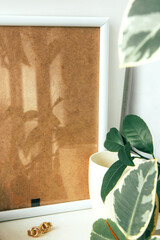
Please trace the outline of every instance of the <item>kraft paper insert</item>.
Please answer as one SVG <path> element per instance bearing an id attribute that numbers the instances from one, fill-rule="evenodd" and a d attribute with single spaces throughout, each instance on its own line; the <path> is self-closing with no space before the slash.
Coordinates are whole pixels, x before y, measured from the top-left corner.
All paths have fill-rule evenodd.
<path id="1" fill-rule="evenodd" d="M 44 27 L 5 27 L 1 26 L 0 29 L 0 167 L 0 211 L 5 210 L 30 207 L 32 199 L 40 199 L 40 205 L 52 204 L 57 203 L 85 199 L 89 198 L 88 189 L 88 168 L 89 156 L 93 153 L 97 151 L 98 137 L 98 112 L 99 66 L 99 28 Z"/>

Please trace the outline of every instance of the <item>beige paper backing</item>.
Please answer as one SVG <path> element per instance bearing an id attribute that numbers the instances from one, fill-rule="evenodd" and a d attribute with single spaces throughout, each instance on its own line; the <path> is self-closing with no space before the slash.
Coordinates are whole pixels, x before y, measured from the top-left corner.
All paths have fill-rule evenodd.
<path id="1" fill-rule="evenodd" d="M 30 207 L 32 199 L 40 198 L 40 204 L 43 205 L 85 199 L 89 198 L 88 187 L 88 170 L 89 156 L 93 153 L 97 151 L 98 137 L 98 111 L 99 55 L 99 28 L 44 27 L 1 27 L 0 28 L 0 210 L 5 210 Z"/>

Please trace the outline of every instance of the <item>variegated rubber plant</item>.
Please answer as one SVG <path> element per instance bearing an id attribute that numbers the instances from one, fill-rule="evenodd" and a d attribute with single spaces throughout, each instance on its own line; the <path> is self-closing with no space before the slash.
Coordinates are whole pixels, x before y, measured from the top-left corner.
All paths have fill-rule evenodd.
<path id="1" fill-rule="evenodd" d="M 155 160 L 154 153 L 153 143 L 151 134 L 146 124 L 142 119 L 135 115 L 129 115 L 124 119 L 123 126 L 123 133 L 121 134 L 116 128 L 112 128 L 106 137 L 105 146 L 109 151 L 118 152 L 118 160 L 110 168 L 105 175 L 103 181 L 101 191 L 101 196 L 104 203 L 107 196 L 112 189 L 114 210 L 113 219 L 98 219 L 93 225 L 93 229 L 91 233 L 91 240 L 119 240 L 128 240 L 132 239 L 145 240 L 156 240 L 160 239 L 160 236 L 153 236 L 156 225 L 159 207 L 156 192 L 160 194 L 160 182 L 157 181 L 160 170 L 160 164 Z M 160 0 L 130 0 L 124 15 L 120 31 L 119 44 L 119 49 L 120 67 L 128 67 L 137 66 L 151 61 L 160 59 Z M 134 157 L 141 158 L 148 160 L 134 167 Z M 132 168 L 126 173 L 128 174 L 123 175 L 124 171 L 128 165 Z M 115 187 L 119 181 L 118 189 Z"/>
<path id="2" fill-rule="evenodd" d="M 114 191 L 114 221 L 110 219 L 104 220 L 105 219 L 100 219 L 94 223 L 93 228 L 91 235 L 91 240 L 106 240 L 104 239 L 113 240 L 127 240 L 136 239 L 141 240 L 148 239 L 160 239 L 160 237 L 153 237 L 152 235 L 155 229 L 156 224 L 155 221 L 157 212 L 155 207 L 155 203 L 157 175 L 157 164 L 156 160 L 151 160 L 141 163 L 136 167 L 135 167 L 126 174 L 120 183 L 119 188 Z"/>
<path id="3" fill-rule="evenodd" d="M 139 117 L 135 115 L 127 115 L 123 121 L 122 134 L 115 128 L 110 129 L 107 135 L 104 145 L 106 149 L 112 152 L 118 152 L 118 159 L 109 169 L 104 176 L 101 191 L 101 197 L 104 203 L 108 194 L 113 194 L 113 204 L 114 206 L 113 219 L 100 219 L 94 223 L 91 235 L 91 240 L 115 239 L 126 240 L 137 239 L 139 240 L 160 239 L 158 236 L 152 237 L 156 227 L 158 216 L 159 207 L 157 195 L 156 196 L 159 163 L 155 160 L 152 136 L 148 127 L 144 121 Z M 133 158 L 146 159 L 146 161 L 141 162 L 135 166 Z M 127 173 L 123 174 L 128 165 L 130 168 Z M 112 206 L 106 206 L 106 212 L 108 208 Z M 118 188 L 116 187 L 118 182 Z"/>

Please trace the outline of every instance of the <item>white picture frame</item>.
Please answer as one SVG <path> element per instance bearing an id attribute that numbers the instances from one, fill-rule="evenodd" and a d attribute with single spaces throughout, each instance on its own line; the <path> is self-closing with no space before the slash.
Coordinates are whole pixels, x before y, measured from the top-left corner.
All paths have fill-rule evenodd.
<path id="1" fill-rule="evenodd" d="M 109 61 L 108 63 L 109 47 L 109 21 L 108 17 L 64 17 L 42 16 L 0 16 L 0 26 L 55 26 L 78 27 L 100 27 L 100 46 L 99 77 L 99 119 L 98 142 L 98 151 L 104 151 L 104 141 L 106 137 L 108 121 L 108 69 Z M 30 217 L 51 214 L 76 210 L 87 209 L 91 207 L 90 200 L 82 200 L 79 201 L 49 205 L 44 206 L 21 209 L 5 211 L 0 211 L 0 222 L 2 221 L 11 220 Z"/>

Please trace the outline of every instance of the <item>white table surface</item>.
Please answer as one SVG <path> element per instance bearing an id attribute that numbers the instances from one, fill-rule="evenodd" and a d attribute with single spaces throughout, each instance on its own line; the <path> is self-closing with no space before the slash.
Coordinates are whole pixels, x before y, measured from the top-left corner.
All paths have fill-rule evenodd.
<path id="1" fill-rule="evenodd" d="M 57 214 L 31 218 L 26 219 L 3 222 L 0 223 L 0 240 L 29 240 L 34 239 L 33 237 L 29 237 L 27 234 L 27 230 L 31 229 L 34 226 L 39 226 L 41 223 L 46 222 L 52 222 L 53 226 L 53 230 L 45 234 L 41 235 L 38 239 L 47 240 L 88 240 L 90 239 L 90 234 L 92 227 L 92 223 L 94 222 L 91 208 L 87 210 L 84 210 Z"/>
<path id="2" fill-rule="evenodd" d="M 90 234 L 94 220 L 94 219 L 91 208 L 87 210 L 83 210 L 71 212 L 49 215 L 38 217 L 30 218 L 19 220 L 9 221 L 0 223 L 0 240 L 28 240 L 35 239 L 27 235 L 27 230 L 31 229 L 33 226 L 37 226 L 46 221 L 48 222 L 52 222 L 53 226 L 53 230 L 41 236 L 37 239 L 48 240 L 89 240 L 90 238 Z M 157 228 L 160 229 L 160 215 Z M 160 231 L 158 231 L 157 234 L 160 234 Z"/>

